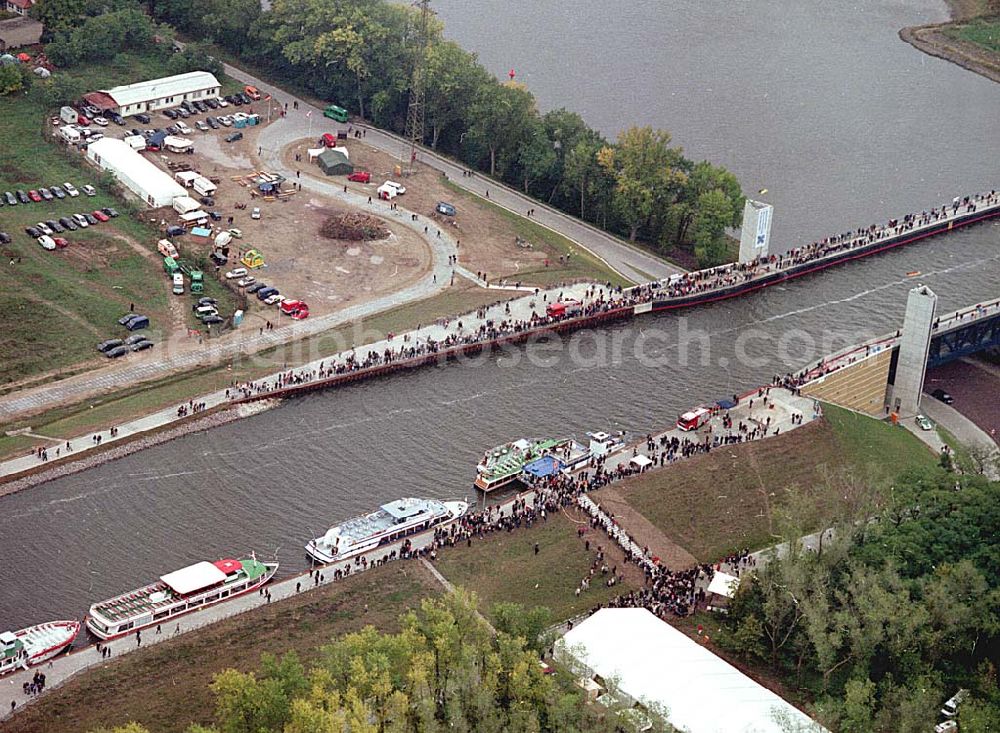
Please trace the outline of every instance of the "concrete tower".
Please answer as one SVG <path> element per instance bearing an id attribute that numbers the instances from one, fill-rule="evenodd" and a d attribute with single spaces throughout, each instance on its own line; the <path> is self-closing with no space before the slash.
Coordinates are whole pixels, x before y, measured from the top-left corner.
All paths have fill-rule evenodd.
<path id="1" fill-rule="evenodd" d="M 747 198 L 745 202 L 740 243 L 739 262 L 744 263 L 769 254 L 769 240 L 773 207 L 768 204 Z"/>
<path id="2" fill-rule="evenodd" d="M 903 326 L 900 339 L 899 351 L 890 407 L 903 418 L 910 417 L 918 413 L 922 389 L 924 383 L 933 323 L 936 314 L 937 296 L 928 287 L 920 285 L 909 292 Z"/>

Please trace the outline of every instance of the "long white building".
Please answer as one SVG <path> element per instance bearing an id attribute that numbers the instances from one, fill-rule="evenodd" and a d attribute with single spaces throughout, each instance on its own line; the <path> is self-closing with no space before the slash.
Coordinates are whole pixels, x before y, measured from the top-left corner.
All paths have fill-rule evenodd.
<path id="1" fill-rule="evenodd" d="M 185 100 L 195 101 L 219 96 L 221 85 L 214 75 L 205 71 L 194 71 L 173 76 L 144 81 L 89 93 L 83 96 L 87 101 L 103 111 L 113 110 L 125 116 L 178 106 Z"/>
<path id="2" fill-rule="evenodd" d="M 149 205 L 154 208 L 171 205 L 175 198 L 186 195 L 186 190 L 167 173 L 157 167 L 137 152 L 128 144 L 122 140 L 111 138 L 103 138 L 88 145 L 87 156 L 98 167 L 111 173 L 115 178 Z"/>

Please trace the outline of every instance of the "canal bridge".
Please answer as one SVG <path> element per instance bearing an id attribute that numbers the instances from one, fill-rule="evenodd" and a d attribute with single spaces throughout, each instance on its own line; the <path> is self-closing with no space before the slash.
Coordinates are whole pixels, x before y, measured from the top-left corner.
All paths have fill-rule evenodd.
<path id="1" fill-rule="evenodd" d="M 936 315 L 937 297 L 927 286 L 918 286 L 909 292 L 903 327 L 897 331 L 849 348 L 809 366 L 795 377 L 802 394 L 818 398 L 875 416 L 896 412 L 901 417 L 909 417 L 918 413 L 926 371 L 987 349 L 1000 348 L 1000 299 L 976 304 L 942 316 Z"/>

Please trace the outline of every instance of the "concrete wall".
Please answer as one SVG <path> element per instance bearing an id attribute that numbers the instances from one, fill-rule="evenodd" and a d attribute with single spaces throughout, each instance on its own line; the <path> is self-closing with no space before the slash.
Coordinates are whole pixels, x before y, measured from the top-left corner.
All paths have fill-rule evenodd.
<path id="1" fill-rule="evenodd" d="M 909 292 L 899 348 L 899 355 L 890 403 L 891 409 L 899 413 L 901 418 L 912 417 L 918 413 L 925 376 L 932 331 L 932 324 L 935 318 L 938 297 L 927 286 L 919 286 Z"/>
<path id="2" fill-rule="evenodd" d="M 801 395 L 812 397 L 876 417 L 885 417 L 884 405 L 892 350 L 886 349 L 880 352 L 805 385 L 801 389 Z"/>

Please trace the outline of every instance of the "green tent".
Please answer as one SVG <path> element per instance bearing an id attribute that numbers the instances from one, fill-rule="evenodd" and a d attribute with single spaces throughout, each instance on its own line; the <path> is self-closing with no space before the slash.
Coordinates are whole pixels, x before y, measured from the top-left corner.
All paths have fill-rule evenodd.
<path id="1" fill-rule="evenodd" d="M 320 168 L 327 175 L 348 175 L 354 171 L 353 167 L 346 156 L 342 153 L 331 149 L 327 149 L 317 157 L 317 161 Z"/>

